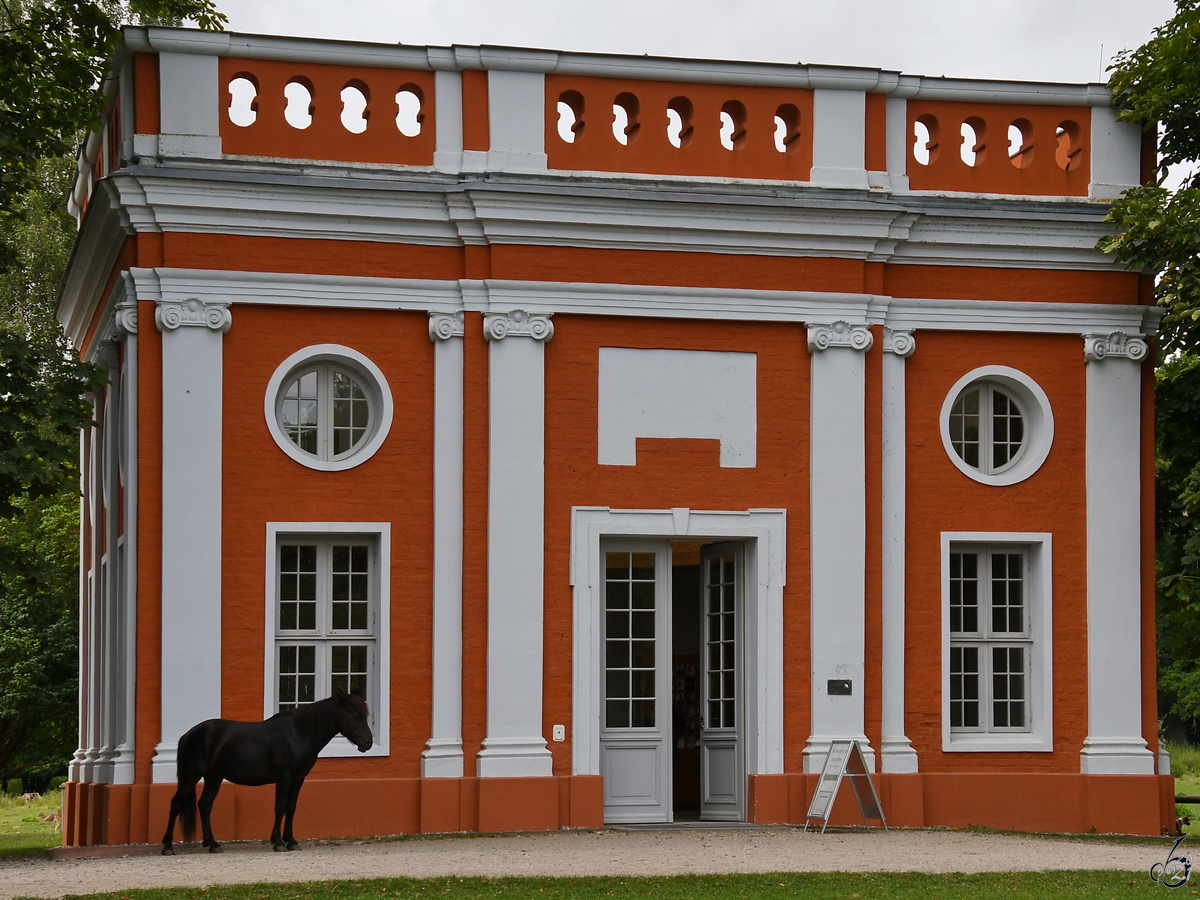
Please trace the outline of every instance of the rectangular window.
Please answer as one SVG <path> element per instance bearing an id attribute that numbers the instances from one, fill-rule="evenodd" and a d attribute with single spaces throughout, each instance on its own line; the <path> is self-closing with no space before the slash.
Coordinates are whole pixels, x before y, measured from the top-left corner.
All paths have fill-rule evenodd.
<path id="1" fill-rule="evenodd" d="M 619 551 L 605 553 L 605 728 L 654 728 L 656 724 L 656 553 Z"/>
<path id="2" fill-rule="evenodd" d="M 1051 751 L 1051 668 L 1049 535 L 975 534 L 943 534 L 944 657 L 944 750 Z"/>
<path id="3" fill-rule="evenodd" d="M 268 606 L 268 685 L 265 715 L 291 710 L 330 696 L 336 686 L 365 700 L 370 710 L 375 749 L 369 755 L 387 755 L 387 702 L 387 527 L 323 523 L 322 532 L 301 533 L 285 529 L 298 527 L 294 522 L 269 525 Z M 349 742 L 339 736 L 322 755 L 358 755 Z"/>

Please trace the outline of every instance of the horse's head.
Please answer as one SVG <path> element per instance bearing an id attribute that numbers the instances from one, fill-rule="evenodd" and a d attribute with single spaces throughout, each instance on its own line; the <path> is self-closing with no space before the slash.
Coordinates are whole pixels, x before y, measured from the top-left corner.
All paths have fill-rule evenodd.
<path id="1" fill-rule="evenodd" d="M 339 733 L 354 743 L 360 752 L 367 752 L 373 745 L 373 737 L 369 724 L 369 712 L 366 702 L 356 695 L 347 693 L 336 685 L 333 695 L 336 700 L 336 719 Z"/>

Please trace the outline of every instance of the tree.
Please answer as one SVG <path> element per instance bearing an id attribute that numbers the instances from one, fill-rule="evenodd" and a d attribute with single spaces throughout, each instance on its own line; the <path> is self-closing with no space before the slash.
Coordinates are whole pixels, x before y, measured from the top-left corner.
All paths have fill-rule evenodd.
<path id="1" fill-rule="evenodd" d="M 78 434 L 91 425 L 91 405 L 83 397 L 104 382 L 100 369 L 79 361 L 53 316 L 60 283 L 74 239 L 74 224 L 63 208 L 75 169 L 74 150 L 87 130 L 99 124 L 104 105 L 101 81 L 125 20 L 178 24 L 184 17 L 196 20 L 204 29 L 220 29 L 225 20 L 210 0 L 0 0 L 0 780 L 16 773 L 61 768 L 76 745 L 78 549 Z"/>
<path id="2" fill-rule="evenodd" d="M 173 23 L 192 18 L 205 30 L 220 30 L 226 21 L 212 0 L 0 0 L 0 216 L 13 215 L 18 199 L 35 184 L 39 160 L 72 156 L 80 135 L 98 123 L 103 112 L 104 94 L 97 90 L 120 35 L 120 23 L 132 20 Z"/>
<path id="3" fill-rule="evenodd" d="M 1200 713 L 1200 168 L 1200 147 L 1200 0 L 1176 0 L 1176 15 L 1154 31 L 1150 40 L 1138 49 L 1117 55 L 1110 83 L 1123 120 L 1138 122 L 1158 134 L 1159 166 L 1156 183 L 1128 190 L 1113 206 L 1107 219 L 1115 225 L 1115 234 L 1098 245 L 1130 266 L 1158 274 L 1156 297 L 1166 311 L 1159 342 L 1160 366 L 1156 374 L 1156 510 L 1160 715 L 1176 726 L 1187 722 L 1194 736 Z M 1174 191 L 1166 185 L 1172 175 L 1179 185 Z"/>

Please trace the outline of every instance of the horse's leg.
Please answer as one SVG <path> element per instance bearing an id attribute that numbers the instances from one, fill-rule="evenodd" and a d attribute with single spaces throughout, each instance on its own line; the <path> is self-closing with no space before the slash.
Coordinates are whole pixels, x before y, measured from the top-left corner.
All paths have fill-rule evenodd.
<path id="1" fill-rule="evenodd" d="M 176 820 L 182 811 L 184 802 L 193 802 L 196 781 L 189 783 L 186 779 L 180 782 L 170 804 L 168 822 L 162 843 L 163 843 L 162 855 L 174 855 L 173 842 L 173 833 Z"/>
<path id="2" fill-rule="evenodd" d="M 203 845 L 212 853 L 224 852 L 213 836 L 210 819 L 210 813 L 223 779 L 217 775 L 207 775 L 205 779 L 205 786 L 198 803 L 203 835 Z"/>
<path id="3" fill-rule="evenodd" d="M 271 836 L 271 842 L 275 851 L 283 851 L 288 849 L 284 841 L 281 837 L 281 823 L 286 812 L 291 784 L 291 775 L 284 772 L 276 783 L 275 814 L 274 826 Z"/>
<path id="4" fill-rule="evenodd" d="M 289 794 L 283 838 L 289 851 L 302 849 L 293 834 L 293 822 L 299 793 L 305 779 L 301 777 L 295 781 Z"/>

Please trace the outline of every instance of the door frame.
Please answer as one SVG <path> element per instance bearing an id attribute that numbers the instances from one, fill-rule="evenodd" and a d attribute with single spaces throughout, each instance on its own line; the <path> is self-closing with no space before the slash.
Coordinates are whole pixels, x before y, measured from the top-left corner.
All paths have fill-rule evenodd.
<path id="1" fill-rule="evenodd" d="M 786 581 L 786 511 L 782 509 L 750 509 L 742 511 L 695 511 L 684 508 L 653 510 L 626 510 L 603 507 L 576 507 L 572 508 L 570 578 L 574 596 L 574 616 L 572 746 L 572 774 L 600 775 L 601 700 L 604 578 L 599 545 L 603 538 L 616 537 L 690 541 L 740 541 L 744 543 L 743 679 L 745 698 L 742 721 L 745 746 L 742 755 L 745 775 L 783 773 L 783 591 Z"/>

